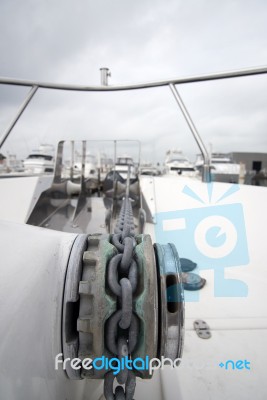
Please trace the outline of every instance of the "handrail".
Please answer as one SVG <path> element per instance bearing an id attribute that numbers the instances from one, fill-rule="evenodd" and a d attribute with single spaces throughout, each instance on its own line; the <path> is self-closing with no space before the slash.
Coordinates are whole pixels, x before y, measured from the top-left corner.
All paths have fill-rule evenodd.
<path id="1" fill-rule="evenodd" d="M 211 178 L 210 171 L 210 161 L 208 152 L 202 139 L 198 132 L 196 127 L 183 101 L 179 93 L 174 84 L 170 84 L 169 86 L 180 109 L 184 117 L 193 136 L 199 148 L 204 160 L 202 174 L 202 178 L 204 182 L 210 182 Z"/>
<path id="2" fill-rule="evenodd" d="M 8 78 L 0 77 L 0 84 L 30 87 L 32 88 L 23 102 L 16 115 L 3 134 L 0 140 L 0 149 L 8 137 L 13 128 L 28 105 L 36 92 L 39 88 L 47 89 L 73 91 L 94 92 L 121 91 L 142 89 L 167 86 L 169 86 L 179 107 L 182 112 L 191 131 L 204 158 L 203 173 L 202 178 L 204 182 L 209 182 L 211 177 L 210 174 L 210 165 L 209 154 L 197 130 L 189 113 L 184 104 L 180 95 L 175 86 L 175 85 L 208 81 L 225 79 L 265 74 L 267 73 L 267 66 L 258 67 L 236 70 L 225 72 L 207 74 L 196 76 L 159 81 L 149 82 L 136 84 L 112 86 L 108 86 L 107 76 L 110 76 L 107 68 L 104 69 L 105 80 L 103 76 L 103 68 L 101 72 L 103 84 L 102 86 L 88 86 L 65 84 L 58 84 Z"/>
<path id="3" fill-rule="evenodd" d="M 61 84 L 49 83 L 38 81 L 34 81 L 0 77 L 0 84 L 23 86 L 29 87 L 34 86 L 38 86 L 39 88 L 59 90 L 80 91 L 117 91 L 141 89 L 165 86 L 180 84 L 191 83 L 224 79 L 265 74 L 267 73 L 267 65 L 262 67 L 258 67 L 236 70 L 225 72 L 213 73 L 188 77 L 165 80 L 125 85 L 110 86 L 89 86 L 66 84 Z"/>
<path id="4" fill-rule="evenodd" d="M 37 85 L 33 85 L 30 90 L 20 107 L 15 116 L 9 125 L 3 133 L 1 138 L 0 139 L 0 148 L 2 147 L 9 135 L 12 130 L 28 105 L 37 91 L 38 90 L 38 86 Z"/>

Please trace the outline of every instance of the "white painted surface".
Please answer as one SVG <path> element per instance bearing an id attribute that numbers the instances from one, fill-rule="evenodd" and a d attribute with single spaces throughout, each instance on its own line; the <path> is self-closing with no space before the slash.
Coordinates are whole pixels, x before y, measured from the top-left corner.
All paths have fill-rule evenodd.
<path id="1" fill-rule="evenodd" d="M 226 330 L 212 331 L 212 338 L 205 340 L 198 338 L 194 331 L 186 331 L 185 344 L 183 359 L 180 367 L 176 369 L 172 369 L 167 367 L 161 372 L 163 396 L 164 400 L 180 399 L 185 400 L 201 399 L 212 400 L 224 400 L 228 399 L 241 400 L 249 400 L 253 399 L 262 400 L 266 400 L 267 396 L 267 388 L 265 367 L 266 353 L 266 345 L 267 329 L 263 330 Z M 221 362 L 225 363 L 228 359 L 239 361 L 243 361 L 242 369 L 232 369 L 233 363 L 227 363 L 227 368 L 218 366 Z M 250 371 L 244 366 L 244 360 L 250 361 Z"/>
<path id="2" fill-rule="evenodd" d="M 193 180 L 169 176 L 150 178 L 155 188 L 155 203 L 151 209 L 152 213 L 156 210 L 160 212 L 190 210 L 212 206 L 240 203 L 243 207 L 247 239 L 249 258 L 248 264 L 244 265 L 228 267 L 224 269 L 225 279 L 237 279 L 246 283 L 248 287 L 248 297 L 216 297 L 214 291 L 214 269 L 199 269 L 198 273 L 207 280 L 206 286 L 199 291 L 199 301 L 191 302 L 187 301 L 185 307 L 185 344 L 182 365 L 176 370 L 167 369 L 161 372 L 163 398 L 169 400 L 174 398 L 186 400 L 203 399 L 240 399 L 244 400 L 253 398 L 262 400 L 267 398 L 267 382 L 265 376 L 265 361 L 267 357 L 267 258 L 266 239 L 267 213 L 267 189 L 262 187 L 248 186 L 240 186 L 240 190 L 221 201 L 217 202 L 232 185 L 221 183 L 213 183 L 213 195 L 210 203 L 206 184 Z M 217 365 L 228 359 L 236 360 L 245 359 L 251 361 L 251 371 L 245 370 L 224 370 Z M 199 338 L 193 328 L 193 322 L 197 319 L 203 319 L 209 324 L 212 334 L 211 339 L 205 340 Z M 186 184 L 203 200 L 203 204 L 183 193 Z M 141 177 L 141 186 L 145 197 L 150 197 L 148 182 Z M 186 248 L 180 249 L 177 245 L 179 256 L 191 258 L 190 245 Z M 175 225 L 175 221 L 164 222 L 166 231 L 172 228 L 177 229 L 183 227 L 180 223 Z M 155 226 L 147 224 L 147 232 L 155 237 Z M 200 368 L 203 363 L 209 365 Z"/>
<path id="3" fill-rule="evenodd" d="M 61 320 L 63 292 L 66 269 L 71 248 L 77 235 L 73 234 L 58 232 L 32 226 L 0 221 L 0 251 L 2 261 L 0 271 L 0 360 L 0 387 L 1 399 L 22 400 L 38 399 L 43 400 L 54 400 L 58 399 L 71 400 L 84 400 L 89 398 L 89 392 L 96 400 L 101 394 L 102 390 L 99 382 L 90 382 L 90 392 L 85 381 L 70 381 L 62 369 L 55 371 L 54 364 L 55 356 L 62 352 L 61 343 Z"/>
<path id="4" fill-rule="evenodd" d="M 27 176 L 7 178 L 0 178 L 0 220 L 25 223 L 41 193 L 50 187 L 53 178 L 52 174 L 47 176 L 35 176 L 27 177 Z"/>

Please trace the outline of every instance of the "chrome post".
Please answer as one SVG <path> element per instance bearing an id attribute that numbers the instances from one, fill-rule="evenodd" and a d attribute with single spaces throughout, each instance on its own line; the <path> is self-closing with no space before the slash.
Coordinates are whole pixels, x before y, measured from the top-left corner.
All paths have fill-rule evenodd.
<path id="1" fill-rule="evenodd" d="M 115 198 L 117 184 L 117 180 L 115 183 L 115 176 L 116 171 L 115 170 L 117 155 L 117 140 L 115 140 L 113 141 L 114 147 L 114 158 L 113 175 L 113 195 L 111 209 L 111 222 L 110 229 L 114 227 L 112 227 L 112 222 L 114 222 L 114 212 L 115 206 L 114 208 Z"/>
<path id="2" fill-rule="evenodd" d="M 126 184 L 126 191 L 125 196 L 127 200 L 129 199 L 130 187 L 130 165 L 128 165 L 127 177 Z"/>
<path id="3" fill-rule="evenodd" d="M 86 151 L 87 143 L 84 139 L 82 142 L 82 155 L 81 172 L 81 191 L 84 192 L 85 190 L 85 171 L 86 155 Z"/>
<path id="4" fill-rule="evenodd" d="M 173 83 L 170 83 L 169 86 L 181 111 L 184 116 L 186 121 L 201 152 L 203 157 L 204 162 L 202 176 L 202 181 L 205 182 L 210 182 L 211 180 L 209 155 L 207 150 L 196 128 L 190 115 L 183 102 L 181 97 Z"/>
<path id="5" fill-rule="evenodd" d="M 113 177 L 113 185 L 114 195 L 115 193 L 115 169 L 117 157 L 117 140 L 114 140 L 114 162 Z"/>
<path id="6" fill-rule="evenodd" d="M 108 68 L 100 68 L 101 76 L 101 85 L 104 86 L 108 86 L 108 77 L 111 77 L 111 73 Z"/>
<path id="7" fill-rule="evenodd" d="M 62 182 L 62 171 L 63 159 L 63 155 L 64 145 L 65 141 L 60 141 L 58 144 L 57 150 L 56 161 L 54 172 L 53 184 L 60 183 Z"/>
<path id="8" fill-rule="evenodd" d="M 21 105 L 16 115 L 7 128 L 4 132 L 0 141 L 0 149 L 2 146 L 5 142 L 13 128 L 14 127 L 26 108 L 29 103 L 38 89 L 38 86 L 34 85 L 31 89 L 27 96 Z"/>
<path id="9" fill-rule="evenodd" d="M 72 139 L 71 144 L 71 161 L 70 176 L 70 180 L 73 181 L 74 171 L 74 161 L 75 163 L 74 158 L 74 142 Z"/>

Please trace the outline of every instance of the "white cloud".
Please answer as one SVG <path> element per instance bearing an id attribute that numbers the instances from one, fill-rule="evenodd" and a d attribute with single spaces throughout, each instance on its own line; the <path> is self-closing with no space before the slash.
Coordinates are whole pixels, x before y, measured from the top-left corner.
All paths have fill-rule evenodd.
<path id="1" fill-rule="evenodd" d="M 193 1 L 165 0 L 134 2 L 120 0 L 108 1 L 36 1 L 2 0 L 0 6 L 0 46 L 1 56 L 0 75 L 48 81 L 98 85 L 100 80 L 99 67 L 104 66 L 110 67 L 112 74 L 110 82 L 114 84 L 161 79 L 267 64 L 267 34 L 266 21 L 267 5 L 265 1 L 228 0 L 223 2 L 211 0 Z M 142 140 L 145 146 L 146 158 L 162 159 L 164 152 L 170 147 L 180 147 L 192 157 L 198 150 L 168 88 L 128 93 L 66 93 L 40 91 L 15 129 L 13 143 L 8 142 L 4 149 L 8 151 L 8 145 L 25 156 L 26 148 L 20 139 L 30 137 L 28 147 L 34 146 L 45 139 L 52 142 L 64 136 L 71 137 L 136 138 Z M 178 88 L 205 142 L 212 142 L 217 151 L 248 150 L 267 151 L 266 127 L 267 87 L 267 77 L 260 76 L 226 81 L 184 85 Z M 6 126 L 13 110 L 22 100 L 25 89 L 5 88 L 0 90 L 0 129 Z"/>

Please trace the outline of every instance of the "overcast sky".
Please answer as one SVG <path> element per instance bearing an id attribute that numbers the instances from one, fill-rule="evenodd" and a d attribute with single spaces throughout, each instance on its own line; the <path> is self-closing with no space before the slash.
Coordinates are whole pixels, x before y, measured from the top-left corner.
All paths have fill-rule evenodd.
<path id="1" fill-rule="evenodd" d="M 0 0 L 0 76 L 63 83 L 98 85 L 100 81 L 99 67 L 110 67 L 112 75 L 110 84 L 122 84 L 187 76 L 250 67 L 267 65 L 267 2 L 263 0 L 145 0 L 136 1 L 115 0 Z M 15 153 L 21 158 L 42 143 L 54 143 L 63 138 L 74 139 L 137 139 L 142 141 L 144 160 L 161 161 L 169 148 L 180 148 L 192 159 L 199 152 L 168 88 L 129 92 L 113 93 L 77 93 L 39 90 L 1 151 Z M 211 143 L 214 151 L 250 151 L 267 152 L 267 75 L 178 86 L 178 89 L 207 147 Z M 27 88 L 0 86 L 0 126 L 1 132 L 5 129 L 27 92 Z"/>

